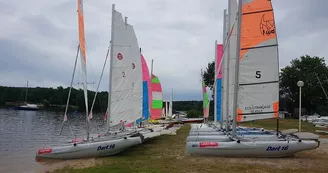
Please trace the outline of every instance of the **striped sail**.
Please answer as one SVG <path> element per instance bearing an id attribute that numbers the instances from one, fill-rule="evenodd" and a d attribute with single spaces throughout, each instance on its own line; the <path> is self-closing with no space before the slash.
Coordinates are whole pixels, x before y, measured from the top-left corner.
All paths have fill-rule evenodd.
<path id="1" fill-rule="evenodd" d="M 110 86 L 111 90 L 109 91 L 110 95 L 110 102 L 109 117 L 106 121 L 111 121 L 113 125 L 119 124 L 120 122 L 125 121 L 128 123 L 134 122 L 142 117 L 142 99 L 143 91 L 142 66 L 140 56 L 140 52 L 137 39 L 134 31 L 133 26 L 129 25 L 122 19 L 122 14 L 114 10 L 113 13 L 113 27 L 112 25 L 113 32 L 112 41 L 111 66 L 110 73 L 111 77 Z"/>
<path id="2" fill-rule="evenodd" d="M 143 120 L 147 120 L 149 118 L 150 110 L 150 104 L 151 100 L 150 95 L 151 93 L 150 88 L 150 80 L 149 71 L 146 60 L 145 59 L 143 55 L 141 53 L 142 70 L 143 82 L 142 86 L 143 90 L 142 114 L 142 118 Z"/>
<path id="3" fill-rule="evenodd" d="M 205 81 L 203 80 L 203 76 L 202 79 L 202 86 L 203 102 L 203 112 L 204 118 L 208 118 L 209 114 L 209 99 L 208 94 L 206 88 Z"/>
<path id="4" fill-rule="evenodd" d="M 78 22 L 79 36 L 80 54 L 81 64 L 82 72 L 82 76 L 84 80 L 84 82 L 82 82 L 84 93 L 86 111 L 87 121 L 89 121 L 88 110 L 88 104 L 87 85 L 87 79 L 86 60 L 86 49 L 85 40 L 84 27 L 84 23 L 83 4 L 83 0 L 78 0 Z"/>
<path id="5" fill-rule="evenodd" d="M 265 0 L 249 0 L 242 2 L 242 9 L 240 43 L 240 58 L 238 98 L 237 122 L 248 121 L 260 119 L 264 119 L 278 117 L 279 101 L 279 75 L 278 48 L 275 24 L 274 16 L 271 1 Z"/>
<path id="6" fill-rule="evenodd" d="M 162 89 L 161 84 L 158 77 L 154 75 L 152 75 L 151 80 L 151 87 L 152 95 L 151 112 L 151 119 L 154 120 L 160 118 L 161 116 L 163 105 L 163 100 Z"/>
<path id="7" fill-rule="evenodd" d="M 220 66 L 219 68 L 222 57 L 223 49 L 223 45 L 221 44 L 215 44 L 215 52 L 216 56 L 215 71 L 216 76 L 215 81 L 216 82 L 215 87 L 215 107 L 216 121 L 222 121 L 221 109 L 222 101 L 221 103 L 222 99 L 222 63 L 221 64 L 221 68 Z"/>

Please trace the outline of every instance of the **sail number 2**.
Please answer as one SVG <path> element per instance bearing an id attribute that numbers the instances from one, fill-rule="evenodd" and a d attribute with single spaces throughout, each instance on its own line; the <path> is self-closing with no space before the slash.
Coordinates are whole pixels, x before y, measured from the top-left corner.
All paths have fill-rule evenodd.
<path id="1" fill-rule="evenodd" d="M 261 71 L 256 71 L 256 72 L 255 78 L 259 78 L 257 79 L 261 78 Z"/>

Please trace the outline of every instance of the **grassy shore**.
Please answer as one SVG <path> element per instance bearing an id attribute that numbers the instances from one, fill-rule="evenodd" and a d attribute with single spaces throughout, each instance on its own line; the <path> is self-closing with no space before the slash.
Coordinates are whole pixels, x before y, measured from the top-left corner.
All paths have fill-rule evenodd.
<path id="1" fill-rule="evenodd" d="M 78 166 L 65 167 L 54 172 L 57 173 L 108 173 L 106 172 L 115 173 L 170 173 L 207 173 L 205 172 L 213 173 L 222 172 L 227 173 L 244 172 L 267 173 L 288 173 L 292 172 L 303 173 L 307 172 L 316 173 L 326 172 L 328 169 L 328 154 L 328 144 L 322 144 L 318 149 L 299 153 L 292 157 L 273 159 L 249 158 L 222 158 L 216 157 L 194 156 L 190 155 L 185 152 L 185 140 L 188 134 L 191 125 L 186 125 L 181 128 L 176 136 L 162 136 L 146 142 L 141 145 L 131 148 L 116 156 L 93 159 L 94 164 L 87 168 L 78 168 Z M 261 127 L 268 127 L 273 129 L 277 128 L 274 120 L 266 120 L 252 123 L 247 123 L 242 125 L 251 125 Z M 280 129 L 293 128 L 297 127 L 295 120 L 281 120 L 280 125 Z M 314 131 L 309 124 L 303 123 L 304 130 Z M 90 160 L 86 160 L 86 162 L 90 162 Z"/>

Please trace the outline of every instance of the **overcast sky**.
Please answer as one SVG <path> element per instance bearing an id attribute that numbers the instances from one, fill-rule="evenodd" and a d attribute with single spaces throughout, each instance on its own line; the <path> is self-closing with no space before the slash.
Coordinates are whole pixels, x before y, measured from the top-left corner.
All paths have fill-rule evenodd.
<path id="1" fill-rule="evenodd" d="M 134 26 L 140 46 L 149 66 L 152 58 L 154 60 L 154 73 L 160 78 L 164 92 L 169 93 L 173 87 L 175 100 L 182 100 L 201 99 L 200 68 L 206 69 L 207 63 L 214 59 L 214 41 L 222 42 L 223 11 L 227 6 L 227 0 L 84 0 L 85 27 L 87 50 L 87 68 L 89 81 L 97 83 L 99 78 L 110 38 L 111 12 L 111 5 L 115 2 L 117 11 L 128 17 L 128 22 Z M 69 86 L 72 71 L 78 42 L 77 23 L 77 0 L 0 0 L 0 85 L 13 86 L 24 86 L 28 79 L 32 87 L 40 86 L 44 87 Z M 326 9 L 328 5 L 328 0 L 272 0 L 275 16 L 279 44 L 280 68 L 288 65 L 292 59 L 306 54 L 323 57 L 327 55 L 328 51 L 327 44 L 328 22 Z M 108 89 L 108 69 L 102 81 L 101 90 Z M 77 78 L 75 82 L 75 88 L 79 78 L 81 81 L 81 71 L 77 69 Z M 90 89 L 96 89 L 96 85 L 89 85 Z"/>

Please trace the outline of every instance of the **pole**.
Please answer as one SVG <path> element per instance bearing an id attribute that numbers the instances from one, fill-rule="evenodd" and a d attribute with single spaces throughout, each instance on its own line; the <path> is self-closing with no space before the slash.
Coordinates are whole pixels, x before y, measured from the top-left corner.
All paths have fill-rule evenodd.
<path id="1" fill-rule="evenodd" d="M 214 69 L 215 67 L 214 78 L 214 93 L 213 91 L 214 95 L 214 124 L 217 124 L 217 118 L 218 120 L 217 113 L 217 108 L 216 103 L 217 105 L 217 98 L 218 100 L 216 92 L 218 92 L 217 85 L 216 86 L 217 81 L 216 83 L 217 77 L 217 72 L 218 74 L 216 66 L 220 65 L 218 64 L 216 64 L 217 60 L 217 40 L 215 40 L 215 66 Z"/>
<path id="2" fill-rule="evenodd" d="M 301 85 L 299 88 L 299 132 L 301 132 Z"/>

